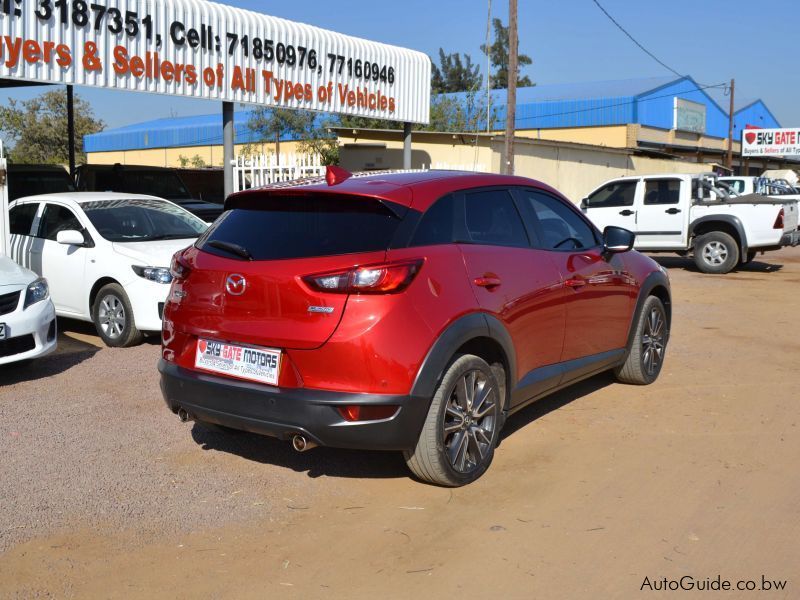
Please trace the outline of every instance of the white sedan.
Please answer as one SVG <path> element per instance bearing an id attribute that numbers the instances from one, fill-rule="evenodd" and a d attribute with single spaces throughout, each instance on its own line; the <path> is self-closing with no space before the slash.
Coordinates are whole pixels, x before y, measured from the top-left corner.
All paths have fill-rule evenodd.
<path id="1" fill-rule="evenodd" d="M 144 332 L 160 331 L 163 308 L 172 278 L 169 270 L 172 255 L 191 244 L 207 228 L 207 224 L 176 204 L 157 197 L 122 193 L 62 193 L 21 198 L 11 204 L 9 209 L 12 256 L 18 263 L 47 278 L 57 315 L 93 322 L 101 338 L 108 346 L 123 347 L 140 343 Z"/>
<path id="2" fill-rule="evenodd" d="M 7 257 L 0 257 L 0 365 L 40 357 L 56 349 L 56 317 L 53 304 L 50 299 L 47 282 L 29 270 L 22 268 Z"/>

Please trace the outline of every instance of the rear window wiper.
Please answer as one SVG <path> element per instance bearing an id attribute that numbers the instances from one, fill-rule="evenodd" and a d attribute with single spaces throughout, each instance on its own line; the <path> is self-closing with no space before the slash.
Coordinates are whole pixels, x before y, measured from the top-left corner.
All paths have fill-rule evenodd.
<path id="1" fill-rule="evenodd" d="M 218 240 L 213 240 L 208 242 L 208 245 L 217 249 L 225 251 L 236 255 L 244 259 L 253 261 L 253 257 L 247 249 L 237 244 Z"/>

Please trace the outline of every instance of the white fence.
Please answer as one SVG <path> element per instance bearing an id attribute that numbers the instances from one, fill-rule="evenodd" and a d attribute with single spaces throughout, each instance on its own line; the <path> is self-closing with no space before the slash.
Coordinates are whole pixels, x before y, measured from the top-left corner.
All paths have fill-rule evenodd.
<path id="1" fill-rule="evenodd" d="M 430 164 L 429 169 L 439 169 L 460 171 L 479 172 L 487 172 L 486 166 L 482 163 L 469 163 L 457 164 L 439 161 Z"/>
<path id="2" fill-rule="evenodd" d="M 236 158 L 234 162 L 234 191 L 239 191 L 256 187 L 313 176 L 324 176 L 326 171 L 319 155 L 293 154 L 279 155 L 262 155 L 247 157 L 241 156 Z"/>

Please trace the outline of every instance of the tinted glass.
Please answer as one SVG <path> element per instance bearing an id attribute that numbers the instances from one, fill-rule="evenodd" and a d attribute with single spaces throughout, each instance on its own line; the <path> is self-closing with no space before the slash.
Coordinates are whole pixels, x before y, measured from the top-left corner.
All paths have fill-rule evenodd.
<path id="1" fill-rule="evenodd" d="M 678 204 L 681 184 L 681 181 L 676 179 L 658 179 L 654 180 L 649 180 L 645 182 L 645 192 L 644 205 L 652 205 Z"/>
<path id="2" fill-rule="evenodd" d="M 546 249 L 561 250 L 570 250 L 594 247 L 598 243 L 593 230 L 576 212 L 554 197 L 534 192 L 527 192 L 526 195 L 535 213 L 539 223 L 542 235 L 542 247 Z"/>
<path id="3" fill-rule="evenodd" d="M 104 169 L 94 172 L 94 184 L 89 186 L 91 191 L 107 191 L 151 195 L 169 199 L 190 199 L 191 195 L 177 174 L 171 171 L 157 171 L 114 169 Z"/>
<path id="4" fill-rule="evenodd" d="M 207 226 L 204 222 L 187 211 L 170 203 L 154 199 L 124 199 L 96 202 L 87 202 L 81 205 L 86 215 L 101 236 L 112 242 L 129 242 L 195 238 L 205 231 Z"/>
<path id="5" fill-rule="evenodd" d="M 9 202 L 21 197 L 45 194 L 70 192 L 75 191 L 75 186 L 67 172 L 51 171 L 44 171 L 40 172 L 14 172 L 9 174 L 8 181 Z"/>
<path id="6" fill-rule="evenodd" d="M 611 183 L 603 187 L 596 191 L 587 198 L 587 206 L 592 208 L 633 206 L 637 181 L 624 181 Z"/>
<path id="7" fill-rule="evenodd" d="M 65 207 L 52 204 L 47 204 L 44 211 L 39 228 L 39 237 L 55 241 L 57 237 L 58 232 L 70 230 L 82 230 L 83 228 L 77 218 L 72 211 Z"/>
<path id="8" fill-rule="evenodd" d="M 451 243 L 454 239 L 454 212 L 456 204 L 452 195 L 440 199 L 426 211 L 417 227 L 410 246 L 421 246 Z"/>
<path id="9" fill-rule="evenodd" d="M 24 235 L 30 235 L 32 224 L 39 205 L 38 203 L 34 203 L 16 206 L 10 210 L 10 218 L 9 225 L 11 234 Z"/>
<path id="10" fill-rule="evenodd" d="M 258 209 L 238 208 L 224 212 L 200 242 L 199 247 L 206 252 L 228 257 L 232 255 L 209 244 L 215 241 L 231 243 L 243 248 L 256 260 L 270 260 L 335 255 L 384 250 L 389 247 L 400 219 L 382 203 L 367 198 L 342 196 L 337 197 L 308 195 L 284 197 L 268 196 L 257 200 Z"/>
<path id="11" fill-rule="evenodd" d="M 465 195 L 465 214 L 467 231 L 471 241 L 478 244 L 525 247 L 530 245 L 520 216 L 509 193 L 504 190 L 488 190 L 488 191 L 469 193 Z"/>

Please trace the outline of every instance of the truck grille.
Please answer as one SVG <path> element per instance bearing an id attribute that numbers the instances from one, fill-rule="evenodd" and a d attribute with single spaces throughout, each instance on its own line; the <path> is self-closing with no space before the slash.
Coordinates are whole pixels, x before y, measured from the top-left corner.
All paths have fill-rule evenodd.
<path id="1" fill-rule="evenodd" d="M 4 315 L 13 312 L 18 307 L 19 299 L 21 292 L 19 291 L 8 293 L 9 294 L 0 295 L 0 315 Z"/>

